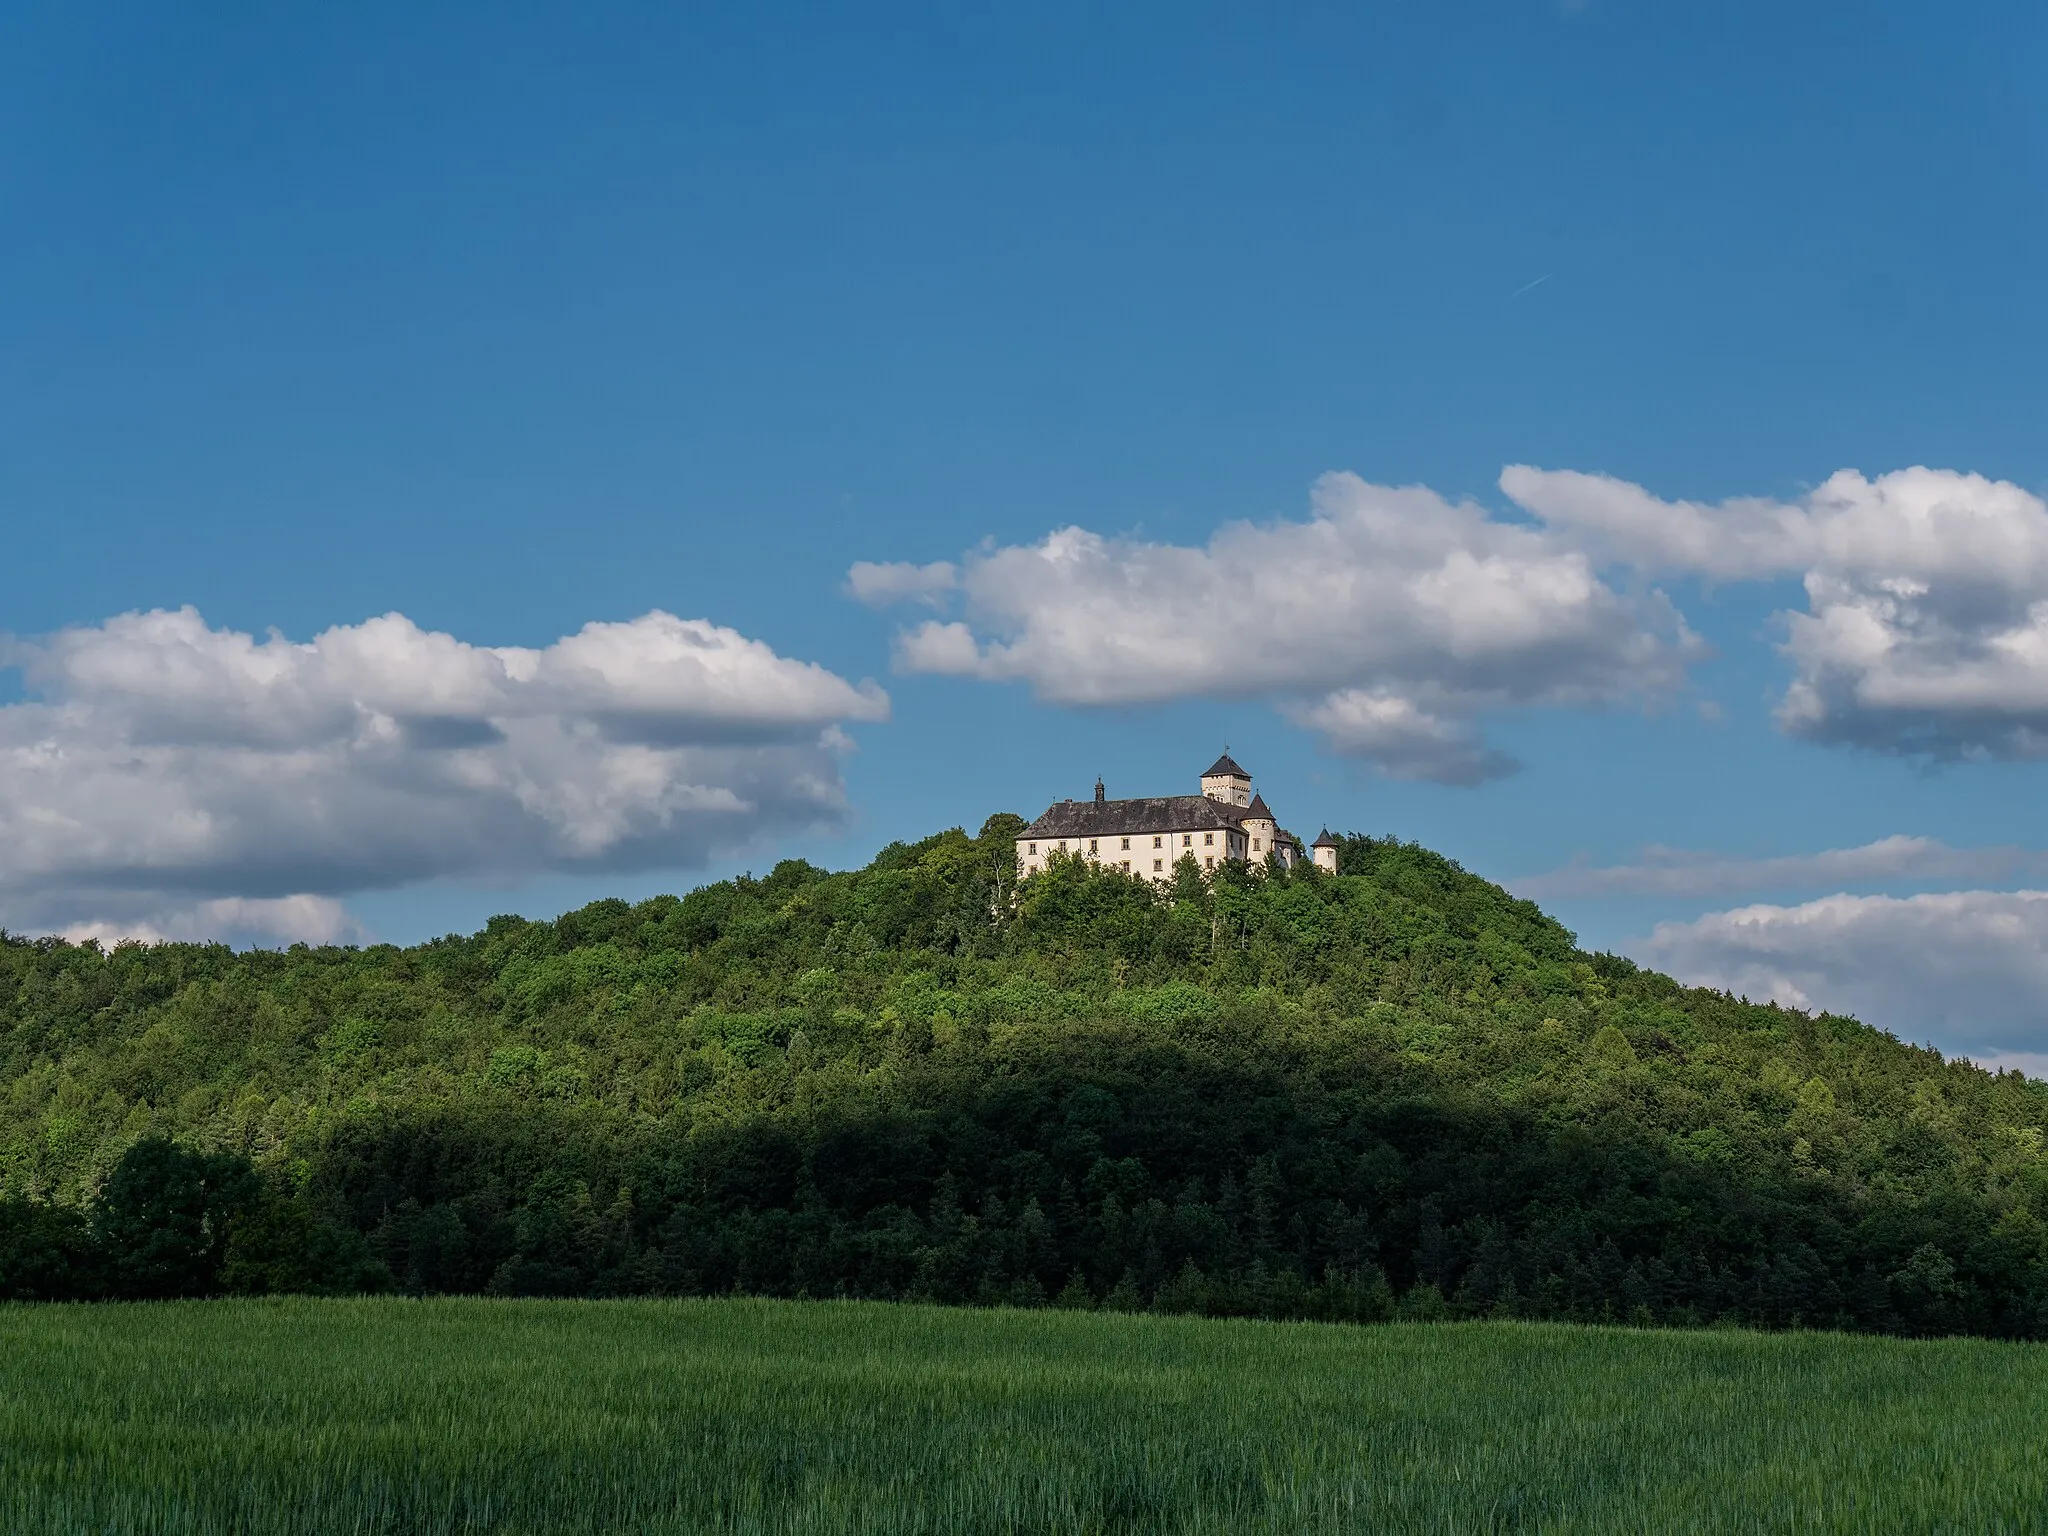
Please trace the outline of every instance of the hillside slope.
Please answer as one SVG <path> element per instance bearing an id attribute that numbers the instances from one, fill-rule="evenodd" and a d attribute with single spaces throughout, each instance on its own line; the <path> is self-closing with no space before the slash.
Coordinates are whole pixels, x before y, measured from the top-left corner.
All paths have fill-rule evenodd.
<path id="1" fill-rule="evenodd" d="M 0 1289 L 30 1294 L 34 1234 L 75 1208 L 105 1231 L 124 1218 L 99 1193 L 126 1149 L 160 1135 L 208 1155 L 206 1189 L 244 1191 L 191 1226 L 204 1251 L 170 1288 L 353 1288 L 552 1294 L 755 1292 L 1121 1306 L 1274 1315 L 1490 1314 L 2048 1335 L 2048 1087 L 1915 1050 L 1853 1021 L 1744 1003 L 1592 954 L 1534 907 L 1411 844 L 1347 838 L 1340 876 L 1183 872 L 1174 892 L 1071 864 L 1016 887 L 1007 816 L 972 837 L 950 831 L 837 875 L 802 864 L 637 905 L 604 901 L 546 924 L 501 917 L 479 934 L 414 947 L 235 953 L 221 947 L 0 942 L 0 1268 Z M 266 1193 L 224 1175 L 248 1160 Z"/>

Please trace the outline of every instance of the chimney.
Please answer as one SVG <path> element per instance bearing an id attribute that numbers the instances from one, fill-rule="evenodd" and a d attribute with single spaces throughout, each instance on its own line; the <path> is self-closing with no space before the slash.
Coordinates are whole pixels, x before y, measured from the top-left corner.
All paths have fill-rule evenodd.
<path id="1" fill-rule="evenodd" d="M 1105 785 L 1099 776 L 1094 788 L 1094 795 L 1095 803 L 1099 806 L 1105 804 Z"/>

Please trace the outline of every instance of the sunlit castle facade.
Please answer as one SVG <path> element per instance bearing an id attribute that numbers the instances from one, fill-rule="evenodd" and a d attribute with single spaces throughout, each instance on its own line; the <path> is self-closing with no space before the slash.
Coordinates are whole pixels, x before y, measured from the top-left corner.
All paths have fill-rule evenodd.
<path id="1" fill-rule="evenodd" d="M 1261 795 L 1253 794 L 1251 776 L 1226 753 L 1200 777 L 1200 794 L 1111 801 L 1099 779 L 1091 802 L 1067 800 L 1054 804 L 1019 836 L 1015 845 L 1020 876 L 1042 871 L 1051 855 L 1061 852 L 1156 880 L 1171 880 L 1177 860 L 1188 855 L 1207 873 L 1232 860 L 1263 866 L 1270 855 L 1290 870 L 1305 857 L 1330 874 L 1337 869 L 1337 842 L 1325 830 L 1308 853 L 1294 835 L 1281 827 Z"/>

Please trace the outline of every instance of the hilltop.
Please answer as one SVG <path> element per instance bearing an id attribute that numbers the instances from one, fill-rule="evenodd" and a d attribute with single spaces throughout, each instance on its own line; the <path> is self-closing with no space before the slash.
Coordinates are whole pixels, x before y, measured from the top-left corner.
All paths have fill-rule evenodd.
<path id="1" fill-rule="evenodd" d="M 1184 869 L 1169 888 L 1065 860 L 1019 884 L 1010 815 L 883 851 L 866 869 L 832 874 L 803 863 L 638 904 L 600 902 L 547 923 L 499 917 L 479 933 L 416 946 L 235 952 L 220 946 L 0 942 L 0 1292 L 50 1294 L 357 1288 L 574 1295 L 753 1292 L 1325 1317 L 1490 1315 L 2048 1336 L 2048 1086 L 1944 1060 L 1850 1019 L 1742 1002 L 1592 953 L 1538 909 L 1427 850 L 1391 839 L 1343 838 L 1339 873 Z M 185 1249 L 130 1251 L 178 1210 Z"/>

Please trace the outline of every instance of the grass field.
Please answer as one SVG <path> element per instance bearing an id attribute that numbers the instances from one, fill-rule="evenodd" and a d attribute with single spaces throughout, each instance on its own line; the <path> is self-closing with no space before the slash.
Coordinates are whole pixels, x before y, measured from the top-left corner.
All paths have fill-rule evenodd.
<path id="1" fill-rule="evenodd" d="M 731 1301 L 609 1303 L 357 1300 L 0 1308 L 0 1527 L 28 1533 L 855 1532 L 1187 1531 L 1971 1532 L 2048 1530 L 2048 1348 L 1981 1343 L 1584 1329 L 1511 1323 L 1344 1328 L 1085 1314 Z"/>

